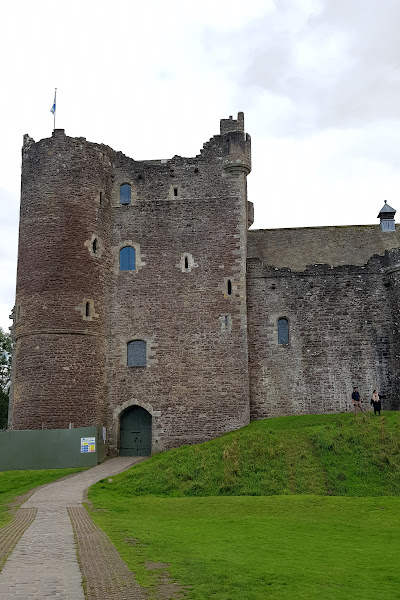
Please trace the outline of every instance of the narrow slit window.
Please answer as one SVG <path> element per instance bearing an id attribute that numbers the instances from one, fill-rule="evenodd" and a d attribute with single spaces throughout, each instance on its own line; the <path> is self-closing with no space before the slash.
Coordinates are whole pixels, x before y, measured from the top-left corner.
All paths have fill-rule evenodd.
<path id="1" fill-rule="evenodd" d="M 228 280 L 227 285 L 227 291 L 228 295 L 231 295 L 232 293 L 232 284 L 231 280 Z"/>
<path id="2" fill-rule="evenodd" d="M 128 246 L 124 247 L 120 250 L 120 271 L 131 270 L 135 270 L 135 248 Z"/>
<path id="3" fill-rule="evenodd" d="M 90 303 L 88 302 L 86 302 L 85 309 L 85 316 L 88 317 L 90 316 Z"/>
<path id="4" fill-rule="evenodd" d="M 187 256 L 186 255 L 184 261 L 185 269 L 188 269 L 189 267 L 189 261 Z"/>
<path id="5" fill-rule="evenodd" d="M 289 343 L 289 323 L 287 319 L 285 318 L 279 318 L 278 321 L 278 344 L 283 344 L 288 345 Z"/>
<path id="6" fill-rule="evenodd" d="M 131 185 L 125 183 L 120 186 L 120 204 L 122 205 L 126 205 L 130 204 L 131 200 Z"/>
<path id="7" fill-rule="evenodd" d="M 178 195 L 178 188 L 175 187 L 174 190 L 174 196 L 177 197 Z"/>
<path id="8" fill-rule="evenodd" d="M 136 340 L 128 342 L 127 347 L 127 366 L 136 367 L 145 367 L 147 362 L 146 355 L 146 342 L 142 340 Z"/>
<path id="9" fill-rule="evenodd" d="M 97 250 L 97 239 L 95 238 L 92 243 L 92 249 L 94 254 L 96 254 Z"/>
<path id="10" fill-rule="evenodd" d="M 229 323 L 229 319 L 228 315 L 225 315 L 224 320 L 225 324 L 225 328 L 228 328 Z"/>

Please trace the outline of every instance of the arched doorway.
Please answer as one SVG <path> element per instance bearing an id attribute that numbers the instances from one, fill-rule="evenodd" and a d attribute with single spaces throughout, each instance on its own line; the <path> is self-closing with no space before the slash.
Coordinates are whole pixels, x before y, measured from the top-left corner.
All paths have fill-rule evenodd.
<path id="1" fill-rule="evenodd" d="M 151 455 L 152 421 L 152 417 L 150 413 L 143 408 L 138 406 L 131 406 L 122 413 L 120 421 L 120 456 L 147 456 Z"/>

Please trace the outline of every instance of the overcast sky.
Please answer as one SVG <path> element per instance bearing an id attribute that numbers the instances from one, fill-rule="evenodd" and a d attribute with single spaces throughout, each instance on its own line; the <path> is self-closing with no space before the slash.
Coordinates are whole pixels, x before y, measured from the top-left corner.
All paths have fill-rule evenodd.
<path id="1" fill-rule="evenodd" d="M 378 223 L 376 217 L 385 200 L 400 211 L 400 173 L 398 167 L 400 131 L 400 0 L 201 0 L 140 1 L 132 0 L 0 0 L 0 68 L 2 93 L 0 98 L 0 211 L 0 326 L 8 328 L 8 316 L 14 304 L 20 179 L 20 153 L 23 133 L 28 133 L 36 140 L 52 135 L 53 117 L 49 112 L 57 86 L 57 127 L 65 128 L 67 136 L 84 136 L 90 141 L 104 143 L 138 160 L 196 155 L 206 140 L 219 131 L 219 119 L 244 111 L 247 132 L 252 136 L 253 170 L 248 179 L 249 199 L 255 203 L 255 228 L 265 228 Z"/>

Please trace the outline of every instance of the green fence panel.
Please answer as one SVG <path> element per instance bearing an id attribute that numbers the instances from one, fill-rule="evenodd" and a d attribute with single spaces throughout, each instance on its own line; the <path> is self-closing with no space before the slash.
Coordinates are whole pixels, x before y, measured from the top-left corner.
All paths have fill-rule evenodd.
<path id="1" fill-rule="evenodd" d="M 82 466 L 86 467 L 95 466 L 104 459 L 106 452 L 103 436 L 103 430 L 98 427 L 87 427 L 83 428 L 38 430 L 28 430 L 6 431 L 0 432 L 0 470 L 41 469 L 66 468 Z"/>

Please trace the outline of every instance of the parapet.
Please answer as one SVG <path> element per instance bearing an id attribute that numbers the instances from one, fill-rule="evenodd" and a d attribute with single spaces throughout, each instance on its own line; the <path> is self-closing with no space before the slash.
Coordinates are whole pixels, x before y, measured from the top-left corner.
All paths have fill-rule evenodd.
<path id="1" fill-rule="evenodd" d="M 235 121 L 231 115 L 228 119 L 220 119 L 220 136 L 230 132 L 236 131 L 240 131 L 245 132 L 244 125 L 244 113 L 239 111 L 237 119 Z"/>
<path id="2" fill-rule="evenodd" d="M 23 149 L 29 149 L 34 143 L 35 145 L 35 140 L 28 135 L 30 134 L 24 134 L 23 139 Z"/>
<path id="3" fill-rule="evenodd" d="M 52 137 L 55 138 L 55 137 L 57 138 L 61 136 L 65 136 L 65 129 L 54 129 L 52 133 Z"/>
<path id="4" fill-rule="evenodd" d="M 251 170 L 251 140 L 250 135 L 246 134 L 244 128 L 244 113 L 239 111 L 237 119 L 230 118 L 220 120 L 220 134 L 214 136 L 207 142 L 203 144 L 203 148 L 200 153 L 201 158 L 208 160 L 222 159 L 222 164 L 224 169 L 233 175 L 243 173 L 247 176 Z"/>

